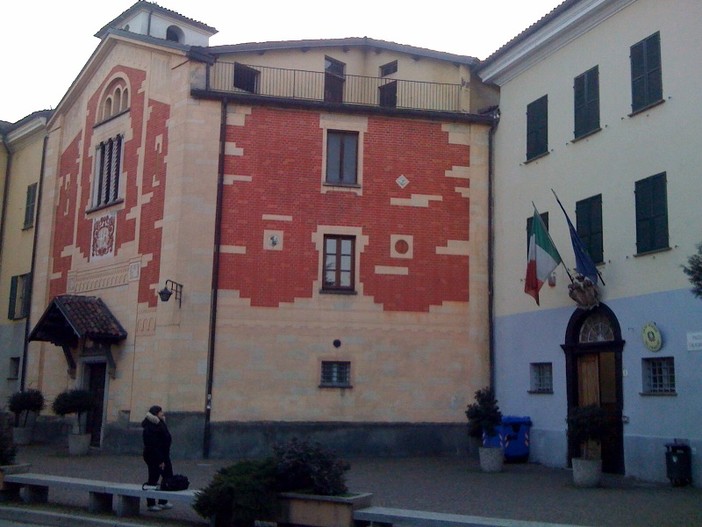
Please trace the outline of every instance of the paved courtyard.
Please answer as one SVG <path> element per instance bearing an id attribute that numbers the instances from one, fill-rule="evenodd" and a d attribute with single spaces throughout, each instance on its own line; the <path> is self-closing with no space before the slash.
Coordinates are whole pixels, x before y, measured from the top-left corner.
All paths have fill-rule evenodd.
<path id="1" fill-rule="evenodd" d="M 373 493 L 373 505 L 498 518 L 588 526 L 667 527 L 702 526 L 702 489 L 642 482 L 618 476 L 605 476 L 603 487 L 595 489 L 580 489 L 572 486 L 570 470 L 549 468 L 534 464 L 506 464 L 504 472 L 495 474 L 481 473 L 476 459 L 465 457 L 432 457 L 428 458 L 373 458 L 351 459 L 347 480 L 349 489 Z M 65 448 L 53 445 L 20 447 L 16 462 L 28 462 L 36 472 L 123 482 L 141 483 L 146 480 L 146 467 L 139 456 L 116 456 L 94 452 L 85 457 L 69 457 Z M 188 476 L 194 489 L 206 486 L 218 469 L 231 464 L 233 460 L 174 460 L 174 471 Z M 158 517 L 166 525 L 207 525 L 193 510 L 181 508 L 155 513 L 142 512 L 142 519 Z M 49 499 L 51 503 L 87 508 L 87 494 L 51 489 Z"/>

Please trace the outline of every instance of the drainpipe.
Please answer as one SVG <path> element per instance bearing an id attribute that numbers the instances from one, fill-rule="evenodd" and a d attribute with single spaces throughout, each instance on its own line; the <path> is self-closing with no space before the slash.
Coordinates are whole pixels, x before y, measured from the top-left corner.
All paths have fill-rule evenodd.
<path id="1" fill-rule="evenodd" d="M 0 220 L 0 270 L 2 267 L 2 260 L 4 244 L 4 236 L 6 221 L 9 184 L 12 167 L 13 154 L 9 144 L 5 136 L 2 136 L 2 142 L 5 147 L 8 156 L 7 158 L 5 170 L 5 177 L 2 204 L 2 210 Z"/>
<path id="2" fill-rule="evenodd" d="M 488 151 L 488 254 L 488 292 L 489 342 L 490 386 L 495 391 L 495 356 L 494 343 L 495 339 L 494 332 L 494 199 L 493 190 L 494 168 L 494 137 L 499 121 L 499 107 L 493 111 L 493 120 L 491 124 L 489 132 Z"/>
<path id="3" fill-rule="evenodd" d="M 33 240 L 30 271 L 31 281 L 29 289 L 29 301 L 30 311 L 25 320 L 25 326 L 23 352 L 21 363 L 20 390 L 23 391 L 25 387 L 26 368 L 29 344 L 28 339 L 30 331 L 30 320 L 31 308 L 34 304 L 33 299 L 33 285 L 35 277 L 36 251 L 37 252 L 39 225 L 42 197 L 42 190 L 45 170 L 46 154 L 48 139 L 48 135 L 45 135 L 43 140 L 41 164 L 35 206 L 35 214 Z"/>
<path id="4" fill-rule="evenodd" d="M 224 168 L 228 101 L 224 99 L 221 106 L 220 137 L 220 148 L 219 155 L 214 237 L 210 316 L 208 346 L 206 392 L 205 420 L 203 438 L 203 458 L 208 459 L 210 454 L 211 438 L 211 414 L 216 332 L 220 261 L 221 230 L 224 177 Z"/>

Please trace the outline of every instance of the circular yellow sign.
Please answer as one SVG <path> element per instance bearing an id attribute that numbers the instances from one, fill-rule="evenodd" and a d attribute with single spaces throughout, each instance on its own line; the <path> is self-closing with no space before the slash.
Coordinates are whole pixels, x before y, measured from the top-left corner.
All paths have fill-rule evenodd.
<path id="1" fill-rule="evenodd" d="M 643 340 L 644 344 L 649 350 L 654 352 L 660 350 L 662 346 L 662 337 L 660 331 L 654 322 L 648 322 L 643 326 L 642 335 Z"/>

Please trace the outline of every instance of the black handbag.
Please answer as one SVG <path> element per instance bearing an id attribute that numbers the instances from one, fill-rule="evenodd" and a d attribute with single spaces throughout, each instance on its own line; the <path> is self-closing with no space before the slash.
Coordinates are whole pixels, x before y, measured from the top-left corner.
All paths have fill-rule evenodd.
<path id="1" fill-rule="evenodd" d="M 170 477 L 162 478 L 160 490 L 165 491 L 179 491 L 188 489 L 189 485 L 189 480 L 186 476 L 179 474 L 175 474 Z"/>

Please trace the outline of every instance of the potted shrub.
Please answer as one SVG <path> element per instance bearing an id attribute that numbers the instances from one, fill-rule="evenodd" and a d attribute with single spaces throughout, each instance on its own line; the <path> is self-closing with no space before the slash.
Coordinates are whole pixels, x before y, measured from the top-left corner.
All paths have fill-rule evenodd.
<path id="1" fill-rule="evenodd" d="M 210 520 L 211 527 L 252 527 L 257 520 L 271 521 L 283 524 L 313 526 L 353 526 L 353 510 L 371 505 L 371 494 L 348 494 L 343 473 L 348 469 L 348 465 L 320 445 L 294 439 L 286 443 L 274 446 L 274 455 L 262 460 L 242 461 L 220 470 L 208 487 L 199 492 L 193 506 L 197 513 Z"/>
<path id="2" fill-rule="evenodd" d="M 9 397 L 8 402 L 8 408 L 14 415 L 13 441 L 17 445 L 27 445 L 31 443 L 32 435 L 35 422 L 38 415 L 45 407 L 45 402 L 44 397 L 41 391 L 36 389 L 30 389 L 16 392 Z"/>
<path id="3" fill-rule="evenodd" d="M 72 432 L 68 434 L 69 455 L 84 455 L 88 453 L 89 449 L 91 435 L 87 431 L 87 415 L 94 405 L 94 399 L 92 394 L 88 391 L 84 389 L 68 389 L 58 395 L 52 405 L 53 412 L 63 417 L 70 414 L 75 414 L 76 418 Z"/>
<path id="4" fill-rule="evenodd" d="M 606 432 L 606 422 L 604 410 L 599 406 L 595 404 L 572 408 L 567 419 L 568 425 L 568 434 L 572 441 L 579 446 L 581 456 L 572 458 L 573 480 L 575 485 L 581 487 L 594 487 L 599 485 L 601 480 L 601 442 Z"/>
<path id="5" fill-rule="evenodd" d="M 475 392 L 475 402 L 468 405 L 466 412 L 469 426 L 469 435 L 480 441 L 479 454 L 481 469 L 486 472 L 499 472 L 503 469 L 504 455 L 502 441 L 500 434 L 502 415 L 493 390 L 489 387 L 485 387 Z"/>

